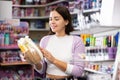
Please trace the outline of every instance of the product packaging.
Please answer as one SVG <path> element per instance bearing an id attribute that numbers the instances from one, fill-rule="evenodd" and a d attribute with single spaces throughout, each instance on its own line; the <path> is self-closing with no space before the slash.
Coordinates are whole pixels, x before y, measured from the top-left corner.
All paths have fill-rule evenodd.
<path id="1" fill-rule="evenodd" d="M 25 36 L 24 38 L 21 38 L 17 41 L 18 45 L 18 46 L 22 52 L 23 53 L 24 53 L 29 50 L 31 51 L 35 51 L 35 52 L 31 54 L 39 54 L 39 55 L 42 61 L 43 57 L 43 56 L 40 50 L 37 46 L 32 40 L 32 39 L 28 37 L 30 36 Z"/>

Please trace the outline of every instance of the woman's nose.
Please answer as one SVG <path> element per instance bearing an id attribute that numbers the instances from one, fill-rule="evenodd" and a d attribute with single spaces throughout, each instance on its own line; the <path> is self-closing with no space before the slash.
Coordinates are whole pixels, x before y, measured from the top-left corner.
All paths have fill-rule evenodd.
<path id="1" fill-rule="evenodd" d="M 51 19 L 50 21 L 51 23 L 55 23 L 55 19 Z"/>

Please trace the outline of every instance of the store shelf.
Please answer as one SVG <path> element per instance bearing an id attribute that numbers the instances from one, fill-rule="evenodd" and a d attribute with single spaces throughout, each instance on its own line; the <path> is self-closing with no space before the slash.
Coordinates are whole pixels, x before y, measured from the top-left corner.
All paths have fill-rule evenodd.
<path id="1" fill-rule="evenodd" d="M 30 65 L 28 62 L 24 61 L 25 62 L 19 61 L 17 62 L 10 62 L 4 63 L 0 63 L 1 66 L 8 66 L 21 65 Z"/>
<path id="2" fill-rule="evenodd" d="M 10 50 L 8 49 L 14 50 L 19 49 L 18 45 L 11 45 L 7 46 L 0 46 L 0 50 Z"/>
<path id="3" fill-rule="evenodd" d="M 45 7 L 47 5 L 15 5 L 17 4 L 11 6 L 15 7 L 26 8 L 32 7 L 30 8 L 41 7 Z"/>
<path id="4" fill-rule="evenodd" d="M 106 26 L 94 25 L 96 26 L 92 26 L 88 29 L 80 30 L 76 30 L 70 33 L 73 34 L 78 34 L 76 35 L 81 34 L 93 34 L 105 32 L 109 31 L 116 30 L 120 29 L 120 27 L 119 26 L 115 27 L 117 26 L 113 27 L 115 26 Z"/>
<path id="5" fill-rule="evenodd" d="M 13 27 L 13 25 L 6 22 L 6 20 L 3 20 L 1 23 L 2 26 L 0 26 L 1 27 L 4 26 L 4 30 L 2 30 L 0 31 L 2 36 L 1 37 L 0 39 L 2 39 L 2 42 L 0 48 L 0 79 L 5 79 L 3 80 L 8 79 L 6 80 L 10 79 L 10 76 L 12 80 L 14 76 L 15 77 L 15 74 L 18 74 L 16 75 L 22 77 L 22 78 L 14 78 L 14 80 L 23 80 L 23 78 L 24 77 L 24 79 L 27 79 L 26 76 L 28 77 L 28 73 L 29 75 L 29 80 L 33 80 L 34 76 L 33 66 L 27 62 L 23 61 L 24 60 L 23 57 L 21 57 L 22 52 L 20 50 L 17 44 L 17 40 L 26 35 L 28 35 L 29 31 L 29 27 L 27 22 L 22 22 L 21 20 L 20 25 L 15 26 L 15 25 Z M 22 71 L 24 72 L 24 76 L 23 76 L 22 76 L 17 72 Z M 14 21 L 11 23 L 15 24 L 16 22 L 17 21 Z M 12 20 L 8 20 L 8 22 L 12 22 L 11 21 Z M 26 75 L 25 73 L 26 71 Z M 4 23 L 5 22 L 7 23 Z"/>
<path id="6" fill-rule="evenodd" d="M 90 13 L 93 12 L 91 13 L 96 12 L 100 11 L 100 8 L 92 8 L 94 9 L 83 10 L 83 13 Z"/>
<path id="7" fill-rule="evenodd" d="M 39 17 L 35 16 L 37 17 L 33 16 L 29 17 L 25 16 L 26 17 L 12 17 L 15 19 L 48 19 L 50 17 L 48 16 L 43 16 Z"/>
<path id="8" fill-rule="evenodd" d="M 52 7 L 53 6 L 57 6 L 58 4 L 67 6 L 67 5 L 63 3 L 68 3 L 69 5 L 68 1 L 69 2 L 68 0 L 56 0 L 54 1 L 49 2 L 51 3 L 39 4 L 33 4 L 35 3 L 27 4 L 25 2 L 27 1 L 21 1 L 24 3 L 19 4 L 14 4 L 12 5 L 13 11 L 13 18 L 16 19 L 20 19 L 20 21 L 27 21 L 29 24 L 29 36 L 33 39 L 37 39 L 35 40 L 40 39 L 42 39 L 40 38 L 46 34 L 47 31 L 49 31 L 48 27 L 49 17 L 49 15 L 48 17 L 50 11 L 49 11 Z M 38 34 L 37 32 L 41 32 L 43 34 Z M 35 36 L 32 35 L 32 32 L 34 32 Z M 77 13 L 73 13 L 72 15 L 76 14 Z M 40 29 L 41 27 L 42 25 L 42 29 Z M 37 28 L 40 27 L 39 29 Z M 43 33 L 44 31 L 45 33 Z"/>
<path id="9" fill-rule="evenodd" d="M 90 72 L 92 72 L 98 74 L 110 74 L 112 73 L 107 73 L 94 70 L 87 68 L 86 68 L 83 70 Z"/>
<path id="10" fill-rule="evenodd" d="M 87 60 L 85 61 L 94 62 L 108 62 L 115 61 L 115 59 L 109 59 L 107 60 Z"/>
<path id="11" fill-rule="evenodd" d="M 57 4 L 63 2 L 69 2 L 66 0 L 58 0 L 53 2 L 40 5 L 13 5 L 13 7 L 18 7 L 25 8 L 32 7 L 30 8 L 34 7 L 32 8 L 39 7 L 44 7 L 49 6 L 55 4 Z"/>
<path id="12" fill-rule="evenodd" d="M 89 62 L 96 62 L 94 63 L 103 62 L 114 62 L 116 60 L 114 59 L 102 60 L 88 60 L 82 59 L 84 60 L 79 59 L 77 60 L 73 60 L 76 62 L 82 62 L 80 61 Z"/>
<path id="13" fill-rule="evenodd" d="M 49 29 L 40 29 L 34 28 L 30 28 L 29 31 L 49 31 Z"/>

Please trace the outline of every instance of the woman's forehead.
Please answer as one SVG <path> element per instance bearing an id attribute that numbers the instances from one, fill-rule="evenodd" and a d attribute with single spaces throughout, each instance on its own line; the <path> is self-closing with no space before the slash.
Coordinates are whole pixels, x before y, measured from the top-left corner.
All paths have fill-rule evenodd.
<path id="1" fill-rule="evenodd" d="M 63 17 L 56 11 L 51 11 L 49 17 L 59 17 L 57 18 Z"/>

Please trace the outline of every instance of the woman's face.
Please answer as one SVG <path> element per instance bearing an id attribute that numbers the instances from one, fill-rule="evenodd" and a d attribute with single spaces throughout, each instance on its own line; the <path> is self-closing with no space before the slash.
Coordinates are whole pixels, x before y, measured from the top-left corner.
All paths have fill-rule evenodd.
<path id="1" fill-rule="evenodd" d="M 50 13 L 49 20 L 49 24 L 52 31 L 56 33 L 65 33 L 65 25 L 69 24 L 68 23 L 68 21 L 65 21 L 61 15 L 56 11 L 51 11 Z"/>

